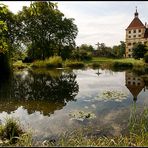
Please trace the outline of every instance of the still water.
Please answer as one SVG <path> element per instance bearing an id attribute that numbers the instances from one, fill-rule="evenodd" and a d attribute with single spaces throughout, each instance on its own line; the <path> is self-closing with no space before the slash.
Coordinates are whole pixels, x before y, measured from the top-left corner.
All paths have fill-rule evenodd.
<path id="1" fill-rule="evenodd" d="M 6 117 L 12 116 L 18 118 L 25 129 L 31 129 L 34 139 L 43 140 L 52 136 L 55 136 L 62 133 L 76 129 L 82 129 L 86 127 L 91 127 L 93 130 L 86 134 L 94 135 L 95 134 L 99 136 L 115 136 L 126 133 L 130 116 L 132 106 L 135 105 L 137 110 L 142 110 L 146 106 L 148 106 L 148 75 L 138 75 L 131 71 L 114 71 L 106 69 L 91 69 L 66 70 L 59 69 L 51 70 L 42 70 L 44 69 L 28 71 L 26 70 L 18 72 L 13 72 L 11 76 L 6 78 L 1 75 L 0 84 L 0 118 L 3 123 Z M 89 112 L 89 115 L 85 118 L 78 113 L 84 114 Z"/>

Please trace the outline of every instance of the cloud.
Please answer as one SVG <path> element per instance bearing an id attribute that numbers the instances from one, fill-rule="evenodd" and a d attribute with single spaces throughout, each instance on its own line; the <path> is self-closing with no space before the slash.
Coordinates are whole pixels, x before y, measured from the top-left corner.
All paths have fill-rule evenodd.
<path id="1" fill-rule="evenodd" d="M 76 40 L 76 42 L 78 46 L 84 43 L 93 45 L 97 42 L 102 42 L 106 44 L 107 46 L 111 46 L 116 45 L 120 43 L 120 41 L 125 41 L 125 30 L 128 26 L 134 17 L 135 7 L 137 6 L 138 8 L 139 16 L 142 22 L 145 23 L 148 19 L 148 12 L 147 14 L 148 6 L 148 2 L 144 1 L 127 1 L 129 2 L 123 1 L 118 2 L 114 1 L 82 1 L 53 1 L 54 3 L 57 2 L 59 10 L 64 13 L 67 18 L 74 18 L 75 20 L 74 22 L 77 26 L 79 31 Z M 23 5 L 28 6 L 29 6 L 30 2 L 21 1 L 19 2 L 8 2 L 2 1 L 2 3 L 8 4 L 12 11 L 16 13 L 17 11 L 21 9 Z"/>
<path id="2" fill-rule="evenodd" d="M 2 3 L 9 6 L 7 7 L 14 13 L 16 13 L 21 10 L 23 6 L 30 6 L 30 2 L 28 1 L 1 1 L 0 3 Z"/>

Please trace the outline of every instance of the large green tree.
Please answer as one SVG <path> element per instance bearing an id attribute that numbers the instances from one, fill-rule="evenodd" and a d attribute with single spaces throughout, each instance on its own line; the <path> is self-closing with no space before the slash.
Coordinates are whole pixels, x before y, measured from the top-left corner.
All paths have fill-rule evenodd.
<path id="1" fill-rule="evenodd" d="M 65 18 L 63 13 L 59 11 L 56 3 L 53 3 L 49 1 L 45 2 L 32 2 L 31 3 L 30 7 L 23 7 L 23 10 L 18 13 L 18 15 L 19 19 L 22 24 L 21 28 L 20 26 L 21 37 L 20 37 L 23 44 L 28 47 L 28 54 L 33 58 L 41 59 L 45 59 L 47 57 L 51 56 L 55 53 L 59 55 L 61 55 L 61 50 L 66 46 L 75 46 L 75 39 L 77 35 L 78 31 L 77 26 L 73 23 L 74 19 L 69 18 Z"/>
<path id="2" fill-rule="evenodd" d="M 5 24 L 7 28 L 7 30 L 5 29 L 2 33 L 1 31 L 1 36 L 2 34 L 3 38 L 5 38 L 5 42 L 7 45 L 7 47 L 9 55 L 10 56 L 12 57 L 13 52 L 16 48 L 17 42 L 19 40 L 17 40 L 19 32 L 19 27 L 16 15 L 11 12 L 6 5 L 2 4 L 0 4 L 0 21 L 4 23 L 5 23 Z"/>
<path id="3" fill-rule="evenodd" d="M 141 43 L 136 43 L 138 44 L 135 44 L 132 50 L 134 52 L 132 54 L 133 58 L 138 59 L 143 58 L 145 54 L 148 50 L 147 46 Z"/>
<path id="4" fill-rule="evenodd" d="M 8 35 L 9 31 L 8 33 L 9 30 L 7 29 L 9 29 L 8 24 L 6 18 L 4 20 L 4 16 L 7 16 L 8 10 L 6 6 L 1 4 L 0 5 L 0 70 L 1 72 L 5 72 L 8 71 L 9 67 L 9 60 L 8 55 L 9 47 L 11 46 L 10 41 Z"/>

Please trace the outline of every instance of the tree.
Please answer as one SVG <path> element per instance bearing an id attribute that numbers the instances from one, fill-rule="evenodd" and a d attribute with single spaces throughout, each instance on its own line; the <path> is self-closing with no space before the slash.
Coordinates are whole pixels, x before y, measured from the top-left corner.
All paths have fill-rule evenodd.
<path id="1" fill-rule="evenodd" d="M 87 52 L 93 52 L 94 50 L 93 46 L 91 45 L 83 44 L 78 48 L 81 50 L 83 50 Z"/>
<path id="2" fill-rule="evenodd" d="M 7 26 L 6 23 L 5 23 L 2 21 L 0 21 L 0 72 L 7 72 L 9 69 L 8 53 L 8 48 L 7 41 L 4 35 L 7 30 Z"/>
<path id="3" fill-rule="evenodd" d="M 7 72 L 9 68 L 8 53 L 9 46 L 7 45 L 9 45 L 9 41 L 6 35 L 7 35 L 8 29 L 7 23 L 2 19 L 2 16 L 6 14 L 7 13 L 7 9 L 6 6 L 2 5 L 0 5 L 0 19 L 1 17 L 0 22 L 0 71 L 3 72 Z"/>
<path id="4" fill-rule="evenodd" d="M 48 2 L 43 1 L 45 2 L 35 2 L 31 3 L 30 7 L 23 7 L 22 11 L 18 13 L 18 15 L 22 25 L 20 31 L 21 29 L 21 39 L 24 44 L 28 47 L 29 51 L 29 55 L 33 58 L 39 58 L 44 60 L 47 57 L 51 56 L 55 54 L 61 55 L 61 50 L 66 46 L 75 46 L 75 39 L 77 35 L 78 29 L 77 31 L 77 26 L 73 23 L 74 19 L 70 18 L 65 18 L 63 13 L 59 11 L 56 3 Z"/>
<path id="5" fill-rule="evenodd" d="M 113 49 L 113 55 L 114 53 L 115 57 L 122 58 L 124 56 L 125 52 L 125 42 L 124 41 L 120 41 L 120 44 L 118 45 L 113 46 L 112 51 Z"/>
<path id="6" fill-rule="evenodd" d="M 119 53 L 120 57 L 123 57 L 125 53 L 125 51 L 126 45 L 124 41 L 120 41 L 120 46 L 119 44 L 120 52 Z"/>
<path id="7" fill-rule="evenodd" d="M 133 50 L 133 53 L 132 54 L 133 58 L 137 59 L 142 58 L 143 58 L 145 54 L 147 51 L 147 46 L 141 43 L 136 43 L 138 44 L 135 44 L 132 50 Z"/>
<path id="8" fill-rule="evenodd" d="M 0 4 L 0 20 L 2 25 L 4 23 L 7 29 L 7 30 L 5 29 L 2 33 L 1 31 L 1 36 L 2 34 L 3 38 L 5 38 L 5 43 L 7 44 L 7 48 L 9 56 L 9 60 L 12 56 L 14 50 L 15 50 L 17 43 L 16 45 L 17 41 L 17 36 L 19 32 L 19 27 L 18 29 L 17 22 L 16 15 L 15 15 L 10 11 L 9 10 L 7 6 L 3 4 Z"/>

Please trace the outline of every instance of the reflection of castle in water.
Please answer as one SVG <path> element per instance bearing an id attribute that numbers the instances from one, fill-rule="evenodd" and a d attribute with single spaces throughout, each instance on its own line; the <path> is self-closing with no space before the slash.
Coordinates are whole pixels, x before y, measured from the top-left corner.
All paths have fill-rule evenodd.
<path id="1" fill-rule="evenodd" d="M 127 72 L 126 70 L 125 74 L 126 86 L 129 90 L 133 96 L 133 100 L 136 101 L 137 99 L 137 97 L 142 90 L 144 90 L 144 92 L 147 88 L 148 89 L 148 87 L 146 85 L 145 81 L 143 77 L 137 76 L 132 72 Z"/>

